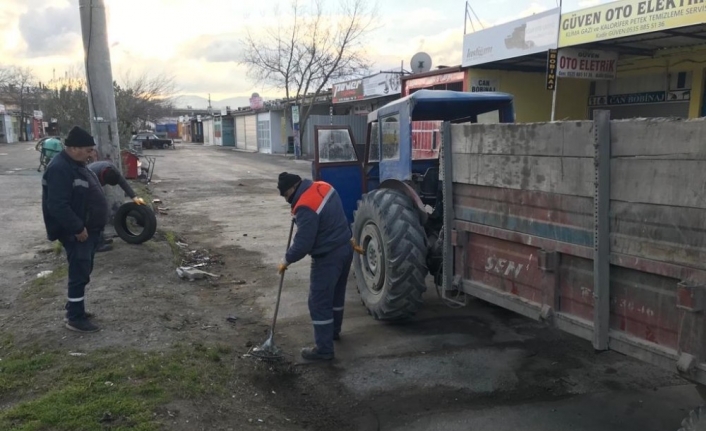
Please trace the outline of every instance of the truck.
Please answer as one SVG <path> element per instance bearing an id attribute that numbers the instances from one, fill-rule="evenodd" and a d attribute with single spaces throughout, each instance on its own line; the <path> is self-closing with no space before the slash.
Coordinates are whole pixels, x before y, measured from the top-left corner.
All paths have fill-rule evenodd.
<path id="1" fill-rule="evenodd" d="M 365 250 L 353 260 L 357 289 L 370 315 L 379 320 L 406 320 L 419 311 L 429 275 L 444 301 L 463 306 L 469 298 L 478 298 L 590 341 L 596 351 L 612 350 L 675 372 L 695 384 L 702 397 L 706 397 L 706 322 L 704 315 L 706 304 L 706 157 L 700 137 L 706 136 L 706 121 L 656 118 L 652 119 L 611 120 L 609 111 L 594 110 L 591 120 L 524 124 L 514 123 L 513 95 L 501 93 L 462 93 L 446 91 L 421 90 L 369 113 L 364 156 L 357 157 L 352 131 L 346 126 L 316 126 L 312 176 L 333 185 L 339 193 L 356 240 Z M 696 409 L 683 421 L 683 430 L 706 427 L 705 410 Z"/>

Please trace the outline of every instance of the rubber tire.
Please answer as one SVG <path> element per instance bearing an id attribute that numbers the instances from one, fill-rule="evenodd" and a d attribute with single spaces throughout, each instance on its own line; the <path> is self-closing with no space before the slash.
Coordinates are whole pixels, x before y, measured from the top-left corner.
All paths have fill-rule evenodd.
<path id="1" fill-rule="evenodd" d="M 127 202 L 119 207 L 115 215 L 115 221 L 114 225 L 116 233 L 121 239 L 130 244 L 140 244 L 149 240 L 153 237 L 156 232 L 157 226 L 156 216 L 150 207 L 143 205 L 139 205 L 133 202 Z M 142 232 L 138 235 L 132 234 L 127 227 L 127 217 L 132 211 L 136 211 L 141 217 L 144 224 Z"/>
<path id="2" fill-rule="evenodd" d="M 422 304 L 422 296 L 426 289 L 425 279 L 428 273 L 426 262 L 427 249 L 425 232 L 421 225 L 418 212 L 409 198 L 400 191 L 389 189 L 379 189 L 363 195 L 354 214 L 353 233 L 356 242 L 366 249 L 371 242 L 369 232 L 377 232 L 382 242 L 382 258 L 374 259 L 379 263 L 382 259 L 384 273 L 379 276 L 378 285 L 382 284 L 377 293 L 373 288 L 375 281 L 366 280 L 366 274 L 373 274 L 363 268 L 371 268 L 366 259 L 371 254 L 366 250 L 366 257 L 356 253 L 353 262 L 357 285 L 363 303 L 371 315 L 377 320 L 394 321 L 407 319 L 415 315 Z"/>
<path id="3" fill-rule="evenodd" d="M 706 407 L 699 407 L 691 412 L 682 422 L 679 431 L 706 431 Z"/>

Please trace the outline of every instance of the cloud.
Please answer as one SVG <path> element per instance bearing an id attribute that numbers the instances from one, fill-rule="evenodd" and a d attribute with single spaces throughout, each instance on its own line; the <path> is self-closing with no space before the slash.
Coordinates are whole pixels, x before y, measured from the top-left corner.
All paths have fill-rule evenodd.
<path id="1" fill-rule="evenodd" d="M 236 62 L 240 59 L 242 52 L 242 47 L 241 36 L 233 33 L 227 33 L 215 35 L 204 35 L 185 43 L 180 47 L 179 51 L 188 58 L 195 59 L 203 59 L 210 63 L 231 62 Z"/>
<path id="2" fill-rule="evenodd" d="M 72 52 L 81 41 L 80 34 L 80 20 L 77 8 L 73 7 L 58 8 L 50 7 L 44 9 L 27 11 L 19 17 L 19 29 L 27 48 L 24 54 L 29 57 L 37 57 L 48 56 Z"/>

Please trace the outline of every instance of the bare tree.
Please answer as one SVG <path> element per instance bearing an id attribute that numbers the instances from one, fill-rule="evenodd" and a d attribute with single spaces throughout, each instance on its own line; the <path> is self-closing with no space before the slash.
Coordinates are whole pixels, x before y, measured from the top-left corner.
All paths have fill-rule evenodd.
<path id="1" fill-rule="evenodd" d="M 89 111 L 86 82 L 84 76 L 84 72 L 79 68 L 72 68 L 66 72 L 64 76 L 52 80 L 47 84 L 42 101 L 42 109 L 48 118 L 56 118 L 60 128 L 59 133 L 67 133 L 70 128 L 76 125 L 90 131 Z"/>
<path id="2" fill-rule="evenodd" d="M 338 9 L 329 14 L 324 8 L 324 0 L 313 0 L 307 8 L 300 0 L 292 0 L 289 16 L 278 15 L 278 24 L 255 33 L 249 29 L 243 42 L 245 47 L 241 63 L 247 66 L 249 75 L 259 82 L 284 91 L 286 98 L 300 106 L 300 140 L 303 135 L 304 128 L 316 100 L 332 83 L 363 74 L 370 68 L 364 53 L 364 39 L 373 28 L 376 7 L 367 0 L 340 0 Z M 287 110 L 286 115 L 291 125 L 291 112 Z"/>
<path id="3" fill-rule="evenodd" d="M 153 122 L 170 115 L 173 108 L 173 96 L 176 91 L 175 80 L 173 76 L 161 74 L 152 76 L 147 74 L 134 76 L 128 71 L 121 79 L 121 83 L 115 83 L 115 94 L 119 133 L 121 142 L 128 142 L 133 131 L 144 128 L 147 122 Z"/>
<path id="4" fill-rule="evenodd" d="M 0 66 L 0 88 L 4 87 L 9 83 L 11 75 L 12 69 L 8 67 L 6 67 Z"/>
<path id="5" fill-rule="evenodd" d="M 119 81 L 114 83 L 116 106 L 121 147 L 126 148 L 133 131 L 143 126 L 147 121 L 155 121 L 171 114 L 171 96 L 175 93 L 174 77 L 163 75 L 152 76 L 144 74 L 133 77 L 130 73 L 126 73 Z M 71 70 L 62 78 L 50 82 L 45 93 L 43 105 L 47 115 L 57 119 L 64 132 L 75 124 L 90 131 L 87 89 L 84 72 L 77 70 Z"/>
<path id="6" fill-rule="evenodd" d="M 27 126 L 30 113 L 36 108 L 38 103 L 40 90 L 33 72 L 29 67 L 15 67 L 6 68 L 1 74 L 0 79 L 4 80 L 4 85 L 0 85 L 0 91 L 2 91 L 2 99 L 16 106 L 20 112 L 20 140 L 27 141 L 29 138 L 27 134 Z"/>

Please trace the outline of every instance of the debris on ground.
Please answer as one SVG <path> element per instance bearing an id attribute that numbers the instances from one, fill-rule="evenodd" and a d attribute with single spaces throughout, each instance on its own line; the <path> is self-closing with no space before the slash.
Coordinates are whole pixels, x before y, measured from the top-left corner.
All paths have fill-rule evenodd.
<path id="1" fill-rule="evenodd" d="M 44 278 L 52 274 L 54 272 L 51 270 L 44 270 L 46 271 L 41 271 L 41 272 L 37 274 L 37 278 Z"/>
<path id="2" fill-rule="evenodd" d="M 204 249 L 200 250 L 192 250 L 186 253 L 181 266 L 198 267 L 208 266 L 218 264 L 224 264 L 223 260 L 221 255 L 213 255 L 207 250 Z"/>
<path id="3" fill-rule="evenodd" d="M 156 204 L 158 204 L 162 203 L 162 200 L 160 199 L 153 199 L 153 201 L 152 202 Z"/>
<path id="4" fill-rule="evenodd" d="M 234 279 L 233 284 L 238 285 L 243 285 L 247 284 L 247 281 L 245 280 L 235 280 Z"/>
<path id="5" fill-rule="evenodd" d="M 205 278 L 207 276 L 217 278 L 221 276 L 214 274 L 210 273 L 197 269 L 193 267 L 179 267 L 176 269 L 177 275 L 181 278 L 187 278 L 192 281 Z"/>
<path id="6" fill-rule="evenodd" d="M 232 315 L 226 318 L 226 321 L 230 323 L 236 323 L 237 319 L 237 317 Z"/>

